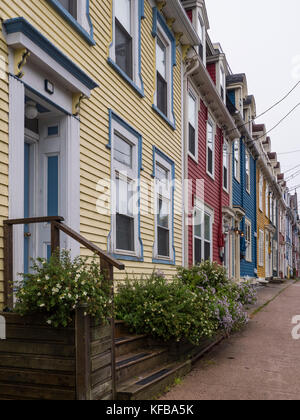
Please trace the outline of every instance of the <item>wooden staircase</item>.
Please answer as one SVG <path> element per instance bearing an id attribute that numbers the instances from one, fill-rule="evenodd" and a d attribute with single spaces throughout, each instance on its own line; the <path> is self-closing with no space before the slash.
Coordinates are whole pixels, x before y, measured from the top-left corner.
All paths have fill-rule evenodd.
<path id="1" fill-rule="evenodd" d="M 117 399 L 122 400 L 150 400 L 155 399 L 165 392 L 168 387 L 174 384 L 176 378 L 180 378 L 187 374 L 192 368 L 193 361 L 207 351 L 209 347 L 216 344 L 216 340 L 205 340 L 201 346 L 197 347 L 188 344 L 184 345 L 170 345 L 157 342 L 145 335 L 133 335 L 128 332 L 123 322 L 116 321 L 116 338 L 115 343 L 116 351 L 116 371 Z"/>

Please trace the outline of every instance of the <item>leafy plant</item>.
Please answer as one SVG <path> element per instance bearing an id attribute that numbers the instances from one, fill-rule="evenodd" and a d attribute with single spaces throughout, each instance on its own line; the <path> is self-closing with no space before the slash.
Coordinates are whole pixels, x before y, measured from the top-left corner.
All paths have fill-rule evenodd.
<path id="1" fill-rule="evenodd" d="M 95 257 L 92 259 L 78 257 L 72 260 L 68 251 L 64 251 L 53 254 L 49 261 L 39 258 L 32 263 L 32 274 L 23 274 L 24 281 L 19 285 L 16 295 L 17 300 L 15 311 L 22 315 L 34 314 L 38 313 L 46 316 L 47 323 L 56 327 L 62 326 L 65 327 L 71 322 L 76 308 L 80 305 L 85 304 L 87 308 L 85 313 L 104 321 L 111 315 L 111 301 L 109 295 L 109 286 L 104 279 L 100 271 L 99 265 Z"/>
<path id="2" fill-rule="evenodd" d="M 137 333 L 148 334 L 166 341 L 171 340 L 180 341 L 185 339 L 194 344 L 199 344 L 202 337 L 212 337 L 218 329 L 218 323 L 215 316 L 215 307 L 208 293 L 198 294 L 192 291 L 188 286 L 184 284 L 178 279 L 168 282 L 161 276 L 153 273 L 153 275 L 149 278 L 131 281 L 127 279 L 125 284 L 121 285 L 115 298 L 115 305 L 117 318 L 123 320 L 131 329 Z"/>

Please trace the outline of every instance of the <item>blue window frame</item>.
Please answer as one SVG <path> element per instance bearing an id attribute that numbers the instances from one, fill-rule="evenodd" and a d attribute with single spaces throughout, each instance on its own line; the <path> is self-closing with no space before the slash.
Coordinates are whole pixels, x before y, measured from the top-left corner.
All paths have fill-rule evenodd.
<path id="1" fill-rule="evenodd" d="M 153 146 L 153 172 L 152 176 L 155 181 L 154 207 L 155 211 L 155 223 L 155 240 L 153 250 L 153 263 L 160 264 L 175 265 L 174 227 L 174 204 L 175 182 L 175 162 L 172 160 L 155 146 Z"/>
<path id="2" fill-rule="evenodd" d="M 144 0 L 132 0 L 128 3 L 129 9 L 125 10 L 128 15 L 126 21 L 128 24 L 127 26 L 118 15 L 117 5 L 119 0 L 112 0 L 112 28 L 113 38 L 109 48 L 109 53 L 108 62 L 113 69 L 133 88 L 140 97 L 144 97 L 144 86 L 142 77 L 141 60 L 141 22 L 144 17 Z M 118 58 L 118 40 L 121 36 L 126 45 L 126 56 L 130 55 L 130 60 L 126 60 L 126 63 L 122 64 Z"/>
<path id="3" fill-rule="evenodd" d="M 152 35 L 156 40 L 156 66 L 155 70 L 156 78 L 156 82 L 153 108 L 166 123 L 170 125 L 172 129 L 176 128 L 174 109 L 174 99 L 173 86 L 174 82 L 173 69 L 176 64 L 176 42 L 173 34 L 166 23 L 165 19 L 155 6 L 153 9 L 153 20 Z M 162 94 L 161 90 L 166 90 L 166 94 Z M 163 50 L 165 58 L 161 58 Z M 163 103 L 166 99 L 166 105 Z M 164 74 L 162 76 L 162 69 Z M 160 97 L 165 96 L 163 99 Z"/>
<path id="4" fill-rule="evenodd" d="M 87 4 L 83 5 L 77 1 L 79 0 L 73 0 L 76 2 L 77 14 L 77 20 L 64 6 L 64 2 L 57 0 L 46 0 L 78 33 L 82 36 L 89 45 L 93 46 L 95 43 L 93 36 L 93 26 L 89 11 L 90 7 L 90 0 L 85 0 Z"/>

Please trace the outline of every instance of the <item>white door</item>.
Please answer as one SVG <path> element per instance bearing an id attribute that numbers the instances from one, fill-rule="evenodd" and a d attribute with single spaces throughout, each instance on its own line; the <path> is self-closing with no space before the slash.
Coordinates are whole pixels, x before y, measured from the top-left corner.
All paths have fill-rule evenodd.
<path id="1" fill-rule="evenodd" d="M 265 275 L 267 279 L 270 275 L 269 274 L 269 235 L 266 231 L 265 240 Z"/>

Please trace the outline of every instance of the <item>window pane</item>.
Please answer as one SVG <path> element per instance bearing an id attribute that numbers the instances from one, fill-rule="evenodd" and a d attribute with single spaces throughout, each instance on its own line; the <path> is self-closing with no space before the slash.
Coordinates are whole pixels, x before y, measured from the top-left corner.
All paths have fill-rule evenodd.
<path id="1" fill-rule="evenodd" d="M 170 256 L 169 243 L 169 230 L 162 228 L 158 227 L 158 255 L 161 256 L 169 257 Z"/>
<path id="2" fill-rule="evenodd" d="M 115 133 L 114 140 L 114 159 L 119 162 L 129 167 L 132 167 L 132 146 Z"/>
<path id="3" fill-rule="evenodd" d="M 189 122 L 195 129 L 196 121 L 196 100 L 191 96 L 193 95 L 189 94 L 188 110 L 189 116 Z"/>
<path id="4" fill-rule="evenodd" d="M 194 219 L 194 235 L 200 238 L 202 237 L 202 221 L 201 212 L 196 210 L 195 212 Z"/>
<path id="5" fill-rule="evenodd" d="M 165 115 L 167 115 L 167 83 L 164 79 L 160 74 L 161 73 L 157 72 L 157 106 L 160 111 Z"/>
<path id="6" fill-rule="evenodd" d="M 66 10 L 76 19 L 77 19 L 77 0 L 59 0 L 59 1 Z"/>
<path id="7" fill-rule="evenodd" d="M 116 209 L 117 213 L 126 215 L 131 216 L 133 215 L 133 192 L 132 183 L 130 183 L 126 180 L 121 178 L 117 178 L 116 181 Z"/>
<path id="8" fill-rule="evenodd" d="M 189 125 L 189 150 L 192 155 L 195 156 L 196 152 L 195 130 L 193 126 L 190 123 Z"/>
<path id="9" fill-rule="evenodd" d="M 211 175 L 213 171 L 213 153 L 211 149 L 209 147 L 208 149 L 208 171 Z"/>
<path id="10" fill-rule="evenodd" d="M 127 34 L 131 34 L 131 0 L 117 0 L 115 3 L 116 8 L 115 11 L 115 15 L 124 28 L 129 33 Z"/>
<path id="11" fill-rule="evenodd" d="M 223 176 L 223 184 L 225 189 L 227 189 L 228 185 L 228 172 L 227 168 L 224 167 Z"/>
<path id="12" fill-rule="evenodd" d="M 195 263 L 196 265 L 201 263 L 202 261 L 202 241 L 196 238 L 194 240 L 194 245 L 195 259 Z"/>
<path id="13" fill-rule="evenodd" d="M 165 228 L 169 228 L 169 202 L 160 198 L 158 200 L 158 225 Z"/>
<path id="14" fill-rule="evenodd" d="M 162 42 L 159 38 L 157 38 L 156 57 L 156 68 L 159 73 L 163 78 L 165 81 L 166 79 L 166 48 Z"/>
<path id="15" fill-rule="evenodd" d="M 117 214 L 116 217 L 116 245 L 117 249 L 121 250 L 134 251 L 134 219 L 125 215 Z"/>
<path id="16" fill-rule="evenodd" d="M 116 42 L 115 51 L 116 59 L 116 63 L 132 80 L 132 39 L 130 35 L 126 31 L 119 22 L 116 18 L 116 27 L 115 32 Z"/>
<path id="17" fill-rule="evenodd" d="M 205 261 L 210 260 L 211 256 L 211 247 L 209 242 L 205 242 L 204 245 L 204 259 Z"/>
<path id="18" fill-rule="evenodd" d="M 163 184 L 167 184 L 168 178 L 168 174 L 170 172 L 158 164 L 156 166 L 156 178 Z"/>
<path id="19" fill-rule="evenodd" d="M 204 218 L 205 232 L 205 239 L 208 241 L 212 240 L 211 239 L 211 231 L 210 220 L 210 216 L 206 214 L 205 214 Z"/>

